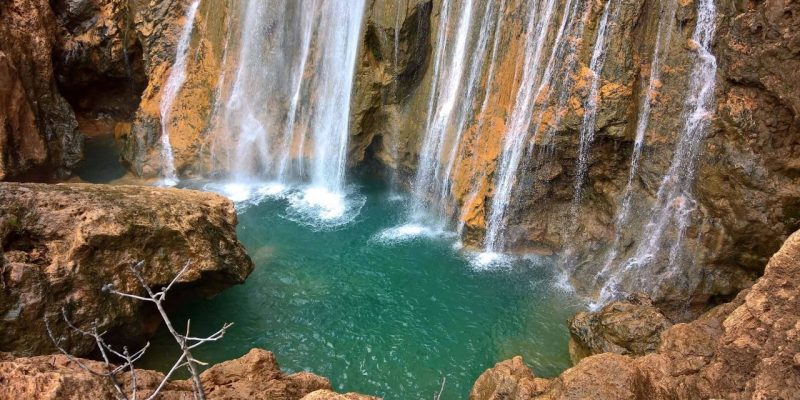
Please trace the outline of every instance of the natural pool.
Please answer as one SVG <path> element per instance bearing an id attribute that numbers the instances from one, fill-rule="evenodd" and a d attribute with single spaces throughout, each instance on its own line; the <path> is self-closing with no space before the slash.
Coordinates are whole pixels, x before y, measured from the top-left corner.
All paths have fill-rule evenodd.
<path id="1" fill-rule="evenodd" d="M 221 342 L 208 344 L 194 354 L 201 360 L 214 363 L 237 358 L 256 346 L 275 352 L 281 367 L 290 372 L 306 370 L 329 378 L 337 391 L 353 391 L 396 399 L 432 398 L 446 377 L 442 399 L 465 399 L 476 378 L 487 368 L 514 355 L 522 355 L 538 376 L 553 376 L 570 366 L 567 348 L 566 320 L 580 305 L 579 300 L 559 289 L 548 258 L 531 258 L 514 261 L 507 268 L 475 269 L 463 251 L 454 250 L 455 237 L 445 234 L 423 234 L 401 239 L 386 233 L 406 220 L 407 199 L 395 196 L 377 182 L 364 180 L 351 190 L 365 202 L 353 220 L 337 228 L 315 229 L 296 217 L 286 197 L 270 197 L 250 206 L 240 206 L 238 233 L 257 267 L 244 285 L 231 288 L 215 298 L 191 304 L 172 317 L 181 327 L 190 317 L 195 335 L 211 333 L 228 321 L 235 324 Z M 153 341 L 149 356 L 140 367 L 167 370 L 176 358 L 173 339 L 162 331 Z"/>

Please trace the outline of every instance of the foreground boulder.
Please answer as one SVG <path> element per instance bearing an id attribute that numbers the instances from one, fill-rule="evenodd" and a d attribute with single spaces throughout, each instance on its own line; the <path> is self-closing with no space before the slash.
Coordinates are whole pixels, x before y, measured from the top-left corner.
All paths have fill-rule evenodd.
<path id="1" fill-rule="evenodd" d="M 581 312 L 575 315 L 569 322 L 569 328 L 571 336 L 569 348 L 572 361 L 576 363 L 587 356 L 609 352 L 626 355 L 641 356 L 655 351 L 659 345 L 661 333 L 671 326 L 670 322 L 652 303 L 646 295 L 636 294 L 623 301 L 617 301 L 607 305 L 597 312 Z"/>
<path id="2" fill-rule="evenodd" d="M 375 398 L 353 394 L 341 395 L 331 391 L 331 384 L 327 379 L 307 372 L 288 374 L 281 372 L 274 355 L 269 351 L 254 349 L 243 357 L 216 365 L 201 374 L 201 381 L 208 399 L 246 400 L 296 400 L 301 399 L 324 400 L 369 400 Z M 76 363 L 61 355 L 14 358 L 7 354 L 0 354 L 0 398 L 57 399 L 61 400 L 84 399 L 107 399 L 116 398 L 116 390 L 108 380 L 88 373 Z M 137 369 L 136 377 L 139 398 L 146 398 L 164 377 L 162 373 Z M 158 398 L 166 400 L 192 398 L 192 383 L 188 380 L 169 382 Z M 80 360 L 81 363 L 97 370 L 102 370 L 103 365 L 97 361 Z M 123 374 L 119 380 L 128 392 L 131 383 L 130 374 Z"/>
<path id="3" fill-rule="evenodd" d="M 520 360 L 505 361 L 486 371 L 477 381 L 470 395 L 471 400 L 498 399 L 668 399 L 800 399 L 800 261 L 800 232 L 795 232 L 769 261 L 764 274 L 752 288 L 744 291 L 732 302 L 716 307 L 691 323 L 676 324 L 662 333 L 657 352 L 638 358 L 610 353 L 601 354 L 585 358 L 553 380 L 537 379 Z"/>
<path id="4" fill-rule="evenodd" d="M 62 307 L 77 326 L 87 327 L 96 320 L 100 331 L 108 331 L 107 338 L 131 342 L 142 341 L 158 327 L 158 320 L 152 305 L 119 297 L 102 291 L 104 285 L 112 283 L 118 290 L 142 295 L 144 291 L 130 272 L 129 265 L 135 261 L 144 261 L 142 273 L 147 284 L 156 289 L 170 282 L 186 264 L 191 265 L 170 293 L 170 301 L 188 296 L 211 296 L 232 285 L 242 283 L 254 267 L 235 234 L 236 214 L 232 203 L 220 196 L 194 191 L 133 186 L 16 184 L 0 183 L 0 241 L 2 252 L 0 307 L 0 350 L 23 356 L 56 352 L 45 330 L 44 319 L 48 319 L 56 335 L 65 337 L 64 346 L 75 355 L 88 355 L 94 348 L 93 341 L 71 331 L 60 318 Z"/>

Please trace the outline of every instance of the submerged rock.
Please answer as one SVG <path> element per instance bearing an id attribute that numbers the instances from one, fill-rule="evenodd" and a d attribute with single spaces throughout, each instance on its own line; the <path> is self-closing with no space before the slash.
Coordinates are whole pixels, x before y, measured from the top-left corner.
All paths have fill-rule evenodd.
<path id="1" fill-rule="evenodd" d="M 618 301 L 607 305 L 597 312 L 581 312 L 575 315 L 569 322 L 569 328 L 571 336 L 570 345 L 570 355 L 574 364 L 590 355 L 604 353 L 641 356 L 656 351 L 660 342 L 660 334 L 671 326 L 670 322 L 652 303 L 645 295 L 634 295 L 623 301 Z"/>
<path id="2" fill-rule="evenodd" d="M 301 399 L 328 400 L 368 400 L 377 398 L 353 394 L 341 395 L 330 391 L 331 385 L 327 379 L 307 372 L 288 374 L 282 373 L 272 352 L 254 348 L 243 357 L 216 365 L 201 374 L 201 381 L 208 399 L 244 400 L 297 400 Z M 16 358 L 0 353 L 0 398 L 25 398 L 70 400 L 87 399 L 107 399 L 116 398 L 116 391 L 107 379 L 92 375 L 64 356 L 60 355 Z M 167 400 L 192 398 L 192 383 L 188 380 L 169 382 L 158 398 Z M 160 382 L 164 375 L 156 371 L 137 370 L 138 395 L 145 399 Z M 119 376 L 124 388 L 130 388 L 131 378 L 129 372 Z M 101 370 L 103 364 L 90 360 L 79 360 L 93 369 Z"/>
<path id="3" fill-rule="evenodd" d="M 763 277 L 751 288 L 740 293 L 735 300 L 712 309 L 693 322 L 677 324 L 663 332 L 657 352 L 636 358 L 609 353 L 587 357 L 555 379 L 542 382 L 534 392 L 527 389 L 535 378 L 520 360 L 503 362 L 485 372 L 477 381 L 470 396 L 471 400 L 492 399 L 640 399 L 644 400 L 721 398 L 728 399 L 800 399 L 800 355 L 800 281 L 800 230 L 790 237 L 768 263 Z M 502 388 L 494 383 L 500 381 L 507 383 Z M 508 368 L 509 363 L 513 363 L 518 367 Z"/>
<path id="4" fill-rule="evenodd" d="M 2 183 L 0 187 L 0 243 L 2 247 L 2 290 L 0 294 L 0 325 L 4 334 L 0 339 L 0 350 L 22 355 L 46 354 L 55 350 L 45 331 L 44 318 L 48 319 L 56 334 L 65 336 L 65 346 L 75 355 L 86 355 L 94 350 L 94 342 L 67 329 L 60 317 L 62 306 L 78 326 L 87 327 L 96 320 L 99 330 L 109 330 L 109 337 L 125 341 L 143 341 L 158 327 L 158 319 L 152 305 L 122 298 L 102 291 L 102 286 L 111 283 L 119 290 L 142 295 L 144 291 L 127 268 L 131 262 L 144 261 L 143 275 L 148 284 L 156 289 L 169 283 L 186 264 L 191 265 L 170 294 L 171 301 L 187 297 L 211 296 L 232 285 L 242 283 L 253 269 L 253 264 L 235 235 L 236 215 L 232 202 L 220 196 L 196 191 L 132 186 L 113 186 L 80 184 L 58 185 Z"/>

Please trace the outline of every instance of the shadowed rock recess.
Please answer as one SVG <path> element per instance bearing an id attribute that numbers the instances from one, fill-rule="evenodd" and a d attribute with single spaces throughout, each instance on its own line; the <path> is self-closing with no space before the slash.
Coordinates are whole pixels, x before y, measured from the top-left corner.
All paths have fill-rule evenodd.
<path id="1" fill-rule="evenodd" d="M 0 183 L 0 242 L 2 246 L 2 290 L 0 294 L 0 313 L 3 317 L 0 350 L 21 355 L 37 355 L 56 351 L 45 330 L 44 318 L 48 318 L 57 336 L 66 336 L 65 346 L 74 355 L 89 355 L 95 348 L 95 341 L 69 329 L 61 319 L 61 307 L 65 308 L 72 321 L 79 326 L 86 327 L 98 319 L 98 329 L 109 331 L 109 337 L 122 342 L 142 342 L 150 337 L 157 327 L 159 319 L 152 305 L 119 297 L 101 290 L 108 283 L 123 291 L 140 295 L 145 293 L 127 267 L 131 262 L 144 261 L 144 279 L 153 289 L 168 284 L 186 264 L 190 266 L 171 295 L 171 300 L 180 300 L 184 295 L 211 296 L 232 285 L 242 283 L 253 269 L 253 264 L 235 235 L 236 216 L 232 202 L 220 196 L 201 192 L 143 187 L 76 184 L 53 185 Z"/>
<path id="2" fill-rule="evenodd" d="M 142 293 L 126 266 L 141 259 L 146 282 L 155 287 L 166 284 L 188 262 L 191 266 L 172 295 L 171 308 L 198 296 L 210 297 L 248 277 L 254 265 L 236 237 L 236 210 L 232 201 L 204 192 L 136 186 L 18 183 L 65 181 L 84 157 L 84 137 L 112 136 L 121 150 L 119 162 L 135 177 L 189 179 L 246 179 L 295 186 L 309 183 L 308 165 L 331 154 L 349 173 L 375 172 L 397 189 L 412 193 L 415 217 L 458 234 L 464 250 L 489 255 L 543 255 L 551 258 L 578 294 L 591 300 L 597 311 L 579 313 L 568 321 L 573 367 L 554 379 L 537 378 L 520 356 L 497 364 L 478 378 L 469 399 L 800 399 L 800 232 L 800 184 L 800 1 L 782 0 L 366 0 L 362 15 L 346 7 L 361 1 L 129 0 L 4 0 L 0 2 L 0 182 L 0 381 L 0 398 L 112 398 L 113 388 L 55 352 L 42 323 L 47 318 L 75 356 L 93 357 L 94 342 L 57 323 L 63 307 L 78 326 L 97 321 L 114 343 L 140 343 L 152 337 L 159 320 L 150 308 L 100 291 L 107 282 L 127 292 Z M 334 393 L 328 380 L 308 373 L 283 374 L 271 352 L 255 349 L 245 356 L 210 368 L 201 376 L 210 398 L 319 399 L 370 399 L 362 395 Z M 307 115 L 336 115 L 341 150 L 311 132 L 327 124 Z M 190 381 L 170 382 L 164 399 L 190 396 Z M 347 85 L 319 85 L 319 70 L 348 76 Z M 162 375 L 142 370 L 142 393 L 153 389 Z M 240 85 L 269 94 L 244 101 Z M 237 160 L 256 171 L 233 170 Z M 334 187 L 345 198 L 344 177 Z M 339 67 L 355 62 L 351 76 Z"/>

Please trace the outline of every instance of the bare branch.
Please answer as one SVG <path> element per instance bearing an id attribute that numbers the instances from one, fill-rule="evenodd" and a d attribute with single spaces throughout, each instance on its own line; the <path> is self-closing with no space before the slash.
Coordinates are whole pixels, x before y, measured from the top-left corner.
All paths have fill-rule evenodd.
<path id="1" fill-rule="evenodd" d="M 207 342 L 214 342 L 222 339 L 227 331 L 234 324 L 226 322 L 221 329 L 204 338 L 190 336 L 191 320 L 187 320 L 185 335 L 178 332 L 167 314 L 163 303 L 168 293 L 188 270 L 191 264 L 187 263 L 169 283 L 158 292 L 154 292 L 146 282 L 141 270 L 145 263 L 139 262 L 127 264 L 131 273 L 145 291 L 147 295 L 138 295 L 119 291 L 110 283 L 103 286 L 102 291 L 122 297 L 154 304 L 166 327 L 175 340 L 181 350 L 181 355 L 147 399 L 151 400 L 156 398 L 177 370 L 185 368 L 190 372 L 195 399 L 205 400 L 205 395 L 199 375 L 198 366 L 204 366 L 208 364 L 195 358 L 191 352 L 195 348 Z M 127 370 L 131 377 L 131 393 L 130 400 L 136 400 L 138 391 L 138 383 L 134 364 L 143 357 L 151 343 L 131 354 L 126 346 L 120 353 L 102 339 L 105 332 L 98 332 L 98 322 L 94 321 L 91 329 L 85 330 L 78 327 L 67 317 L 66 311 L 62 308 L 62 315 L 64 320 L 71 329 L 85 336 L 93 338 L 98 349 L 105 363 L 107 371 L 99 372 L 93 370 L 68 353 L 65 349 L 60 346 L 61 339 L 56 340 L 45 318 L 45 323 L 51 339 L 58 349 L 72 361 L 85 370 L 95 375 L 107 378 L 111 381 L 122 399 L 129 400 L 117 379 L 117 375 Z M 121 365 L 115 366 L 111 364 L 110 354 L 123 361 Z"/>
<path id="2" fill-rule="evenodd" d="M 162 299 L 164 299 L 166 294 L 172 287 L 188 270 L 192 263 L 188 262 L 187 262 L 182 269 L 173 279 L 168 285 L 167 287 L 163 288 L 162 289 L 160 293 L 163 293 Z"/>
<path id="3" fill-rule="evenodd" d="M 442 380 L 441 386 L 439 392 L 434 394 L 434 400 L 440 400 L 441 397 L 446 383 L 446 377 L 443 377 Z"/>

